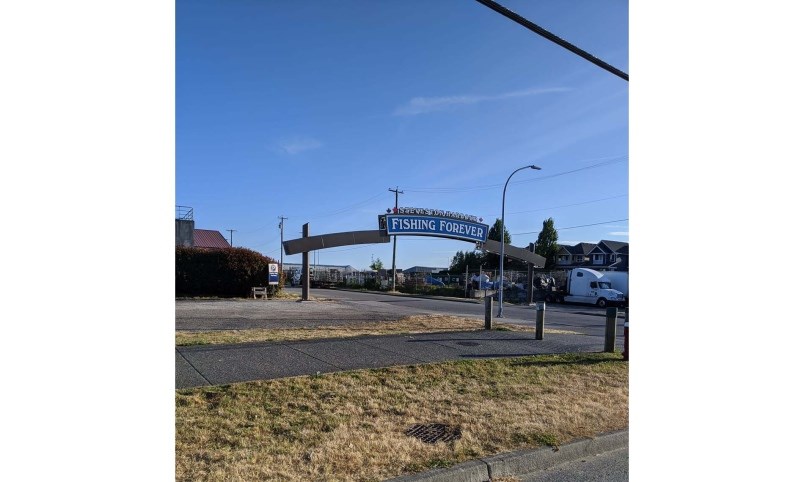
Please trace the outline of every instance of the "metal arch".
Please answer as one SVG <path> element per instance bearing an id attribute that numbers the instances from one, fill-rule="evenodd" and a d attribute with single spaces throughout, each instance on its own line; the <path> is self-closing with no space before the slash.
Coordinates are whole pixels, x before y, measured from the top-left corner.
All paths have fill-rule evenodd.
<path id="1" fill-rule="evenodd" d="M 316 250 L 361 244 L 370 244 L 389 243 L 392 238 L 380 230 L 368 230 L 364 231 L 354 231 L 328 234 L 305 237 L 284 241 L 282 244 L 286 255 L 292 255 Z M 537 268 L 544 268 L 546 259 L 525 249 L 505 244 L 505 256 L 533 264 Z M 481 247 L 485 250 L 496 254 L 500 253 L 500 242 L 489 239 Z"/>
<path id="2" fill-rule="evenodd" d="M 285 255 L 291 255 L 323 249 L 360 244 L 366 244 L 389 243 L 392 238 L 379 230 L 369 230 L 365 231 L 356 231 L 326 234 L 299 238 L 282 242 Z"/>
<path id="3" fill-rule="evenodd" d="M 508 257 L 531 263 L 537 268 L 544 268 L 546 259 L 541 256 L 522 248 L 516 247 L 509 244 L 505 244 L 505 256 Z M 490 239 L 488 239 L 481 248 L 485 250 L 496 254 L 500 254 L 500 242 Z"/>

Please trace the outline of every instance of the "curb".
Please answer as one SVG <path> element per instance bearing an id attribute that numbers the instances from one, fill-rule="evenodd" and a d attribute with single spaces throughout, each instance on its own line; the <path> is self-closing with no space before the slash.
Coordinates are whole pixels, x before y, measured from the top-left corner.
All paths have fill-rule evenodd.
<path id="1" fill-rule="evenodd" d="M 603 434 L 594 437 L 577 440 L 557 448 L 549 447 L 516 451 L 462 463 L 446 469 L 436 469 L 421 473 L 390 479 L 389 482 L 486 482 L 497 477 L 523 475 L 550 468 L 563 463 L 580 458 L 627 447 L 629 436 L 627 429 Z"/>
<path id="2" fill-rule="evenodd" d="M 441 469 L 436 469 L 421 473 L 391 479 L 387 482 L 487 482 L 489 479 L 489 470 L 487 464 L 481 460 L 474 460 L 476 461 L 465 462 L 449 468 Z"/>

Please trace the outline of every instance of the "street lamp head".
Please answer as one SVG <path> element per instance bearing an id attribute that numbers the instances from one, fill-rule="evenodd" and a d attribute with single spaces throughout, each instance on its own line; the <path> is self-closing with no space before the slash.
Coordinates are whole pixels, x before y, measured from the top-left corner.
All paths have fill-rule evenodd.
<path id="1" fill-rule="evenodd" d="M 541 170 L 541 168 L 540 167 L 535 165 L 531 165 L 530 168 L 533 169 L 537 170 Z"/>

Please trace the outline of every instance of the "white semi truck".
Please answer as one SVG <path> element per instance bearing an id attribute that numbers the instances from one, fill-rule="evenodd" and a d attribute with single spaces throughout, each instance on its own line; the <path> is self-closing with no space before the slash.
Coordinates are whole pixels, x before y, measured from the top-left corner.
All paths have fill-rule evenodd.
<path id="1" fill-rule="evenodd" d="M 566 285 L 564 288 L 549 292 L 544 296 L 547 302 L 565 302 L 591 304 L 601 307 L 614 306 L 623 306 L 625 302 L 625 295 L 620 291 L 613 289 L 611 280 L 603 273 L 587 268 L 574 268 L 568 273 Z"/>
<path id="2" fill-rule="evenodd" d="M 627 301 L 629 296 L 629 292 L 628 288 L 629 284 L 629 276 L 628 272 L 620 271 L 607 271 L 602 273 L 605 277 L 609 279 L 611 283 L 611 288 L 622 292 Z"/>

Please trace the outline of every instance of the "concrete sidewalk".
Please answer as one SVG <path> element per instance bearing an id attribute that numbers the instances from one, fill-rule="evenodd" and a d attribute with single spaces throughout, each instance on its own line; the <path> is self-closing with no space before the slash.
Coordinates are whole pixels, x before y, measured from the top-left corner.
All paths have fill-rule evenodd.
<path id="1" fill-rule="evenodd" d="M 546 334 L 544 340 L 535 340 L 534 332 L 482 331 L 450 332 L 404 335 L 368 336 L 340 339 L 322 339 L 305 341 L 192 346 L 176 347 L 175 368 L 176 389 L 335 372 L 348 370 L 420 364 L 462 359 L 492 358 L 550 354 L 603 352 L 604 338 L 599 336 L 560 334 Z M 622 351 L 622 338 L 617 338 L 617 350 Z"/>

